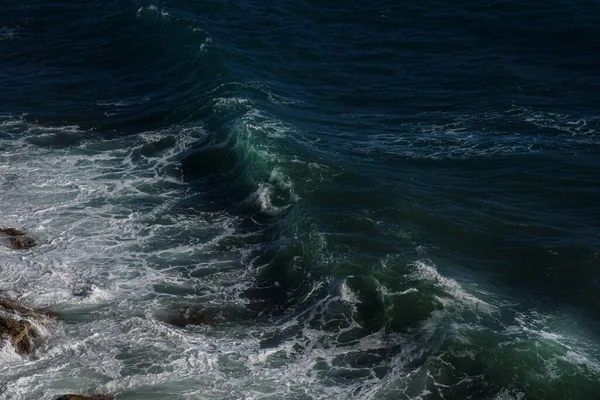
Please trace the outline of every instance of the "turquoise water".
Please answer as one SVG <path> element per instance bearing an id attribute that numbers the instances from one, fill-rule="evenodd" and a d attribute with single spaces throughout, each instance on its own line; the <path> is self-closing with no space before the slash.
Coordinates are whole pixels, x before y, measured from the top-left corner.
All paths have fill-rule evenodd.
<path id="1" fill-rule="evenodd" d="M 600 54 L 599 5 L 593 2 L 529 2 L 431 3 L 282 1 L 274 4 L 246 1 L 80 2 L 4 0 L 0 24 L 0 225 L 25 228 L 41 245 L 26 252 L 0 248 L 0 293 L 36 307 L 51 308 L 58 316 L 58 327 L 44 329 L 33 354 L 21 358 L 8 345 L 0 348 L 0 399 L 51 399 L 62 393 L 112 393 L 121 399 L 596 399 L 600 391 L 599 297 L 600 153 L 599 85 Z"/>

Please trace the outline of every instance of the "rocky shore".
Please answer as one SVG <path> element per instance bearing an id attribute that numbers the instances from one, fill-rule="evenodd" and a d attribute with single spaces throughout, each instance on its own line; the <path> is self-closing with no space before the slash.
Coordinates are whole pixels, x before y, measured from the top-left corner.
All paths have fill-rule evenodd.
<path id="1" fill-rule="evenodd" d="M 36 309 L 4 296 L 0 296 L 0 340 L 13 347 L 16 353 L 22 356 L 30 354 L 35 350 L 36 342 L 41 339 L 40 334 L 40 327 L 52 328 L 57 322 L 56 317 L 48 310 Z M 20 250 L 32 248 L 37 244 L 35 240 L 24 232 L 13 228 L 0 228 L 0 242 L 15 250 Z M 114 400 L 114 396 L 106 395 L 96 395 L 86 396 L 74 394 L 64 394 L 55 400 Z"/>

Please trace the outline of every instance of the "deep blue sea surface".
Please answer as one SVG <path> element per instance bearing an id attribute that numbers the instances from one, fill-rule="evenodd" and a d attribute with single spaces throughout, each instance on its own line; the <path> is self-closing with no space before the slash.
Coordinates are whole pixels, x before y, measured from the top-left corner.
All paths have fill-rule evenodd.
<path id="1" fill-rule="evenodd" d="M 118 399 L 397 399 L 600 400 L 600 2 L 587 0 L 377 1 L 113 0 L 0 0 L 0 225 L 26 229 L 40 244 L 26 252 L 0 248 L 0 294 L 57 313 L 59 326 L 42 331 L 32 355 L 20 356 L 5 342 L 0 349 L 0 398 L 8 400 L 54 399 L 62 393 L 113 394 Z"/>

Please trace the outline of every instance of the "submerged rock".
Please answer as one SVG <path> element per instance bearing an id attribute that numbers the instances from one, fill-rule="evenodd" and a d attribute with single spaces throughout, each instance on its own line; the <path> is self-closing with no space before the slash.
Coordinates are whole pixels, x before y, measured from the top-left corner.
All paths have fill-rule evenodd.
<path id="1" fill-rule="evenodd" d="M 163 308 L 155 310 L 154 315 L 156 319 L 170 325 L 180 328 L 188 328 L 202 326 L 212 326 L 226 324 L 236 321 L 248 321 L 258 318 L 258 313 L 238 305 L 230 306 L 217 306 L 215 305 L 205 306 L 193 304 L 173 304 L 168 308 Z"/>
<path id="2" fill-rule="evenodd" d="M 32 339 L 38 337 L 39 333 L 31 321 L 34 320 L 41 323 L 49 320 L 50 315 L 45 312 L 32 309 L 7 298 L 0 297 L 0 339 L 8 339 L 15 349 L 16 352 L 21 355 L 29 353 L 33 347 Z"/>
<path id="3" fill-rule="evenodd" d="M 93 292 L 95 286 L 91 285 L 87 285 L 73 289 L 72 294 L 74 297 L 85 298 L 89 297 Z"/>
<path id="4" fill-rule="evenodd" d="M 67 394 L 59 397 L 55 400 L 114 400 L 114 396 L 103 395 L 99 395 L 85 396 L 73 394 Z"/>
<path id="5" fill-rule="evenodd" d="M 186 308 L 180 309 L 173 310 L 166 315 L 161 316 L 163 321 L 169 324 L 177 327 L 184 328 L 188 325 L 201 325 L 210 324 L 213 318 L 207 313 L 207 310 L 191 308 Z"/>
<path id="6" fill-rule="evenodd" d="M 10 246 L 14 249 L 27 249 L 35 246 L 36 244 L 35 240 L 27 235 L 22 231 L 12 228 L 0 228 L 0 235 L 8 239 Z"/>

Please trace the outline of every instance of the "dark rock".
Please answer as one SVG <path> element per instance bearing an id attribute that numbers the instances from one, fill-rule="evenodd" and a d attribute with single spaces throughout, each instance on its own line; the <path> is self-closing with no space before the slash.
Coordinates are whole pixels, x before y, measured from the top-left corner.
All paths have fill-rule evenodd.
<path id="1" fill-rule="evenodd" d="M 113 400 L 114 398 L 113 396 L 103 395 L 98 395 L 86 396 L 71 394 L 67 394 L 59 397 L 55 400 Z"/>
<path id="2" fill-rule="evenodd" d="M 13 228 L 0 228 L 0 232 L 7 234 L 5 235 L 14 236 L 20 236 L 24 234 L 23 232 Z"/>
<path id="3" fill-rule="evenodd" d="M 14 301 L 4 297 L 0 297 L 0 308 L 5 309 L 3 310 L 13 311 L 25 315 L 35 313 L 35 311 L 31 308 L 22 305 Z"/>
<path id="4" fill-rule="evenodd" d="M 19 320 L 0 315 L 0 337 L 5 336 L 9 336 L 12 344 L 18 354 L 27 354 L 31 349 L 32 345 L 31 338 L 36 337 L 37 333 L 30 322 L 24 319 Z"/>
<path id="5" fill-rule="evenodd" d="M 54 314 L 50 311 L 42 309 L 34 309 L 30 307 L 25 306 L 15 301 L 5 297 L 0 297 L 0 311 L 4 310 L 9 311 L 20 314 L 21 316 L 30 317 L 36 319 L 45 318 L 53 318 Z"/>
<path id="6" fill-rule="evenodd" d="M 36 321 L 40 323 L 48 323 L 50 315 L 46 312 L 38 311 L 20 304 L 12 300 L 6 298 L 0 297 L 0 338 L 8 339 L 14 347 L 16 352 L 21 355 L 29 353 L 33 347 L 32 339 L 36 338 L 39 334 L 35 328 L 31 321 Z"/>
<path id="7" fill-rule="evenodd" d="M 0 234 L 8 238 L 10 245 L 13 249 L 27 249 L 35 246 L 36 244 L 35 240 L 27 235 L 22 231 L 12 228 L 0 228 Z"/>
<path id="8" fill-rule="evenodd" d="M 207 311 L 194 308 L 185 308 L 183 309 L 178 309 L 170 311 L 167 315 L 163 315 L 158 318 L 161 319 L 165 322 L 169 324 L 177 327 L 184 328 L 188 325 L 202 325 L 209 324 L 213 322 L 213 318 L 209 315 Z"/>

